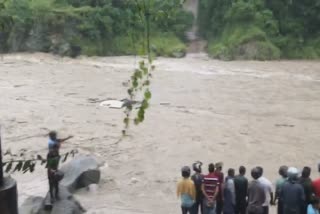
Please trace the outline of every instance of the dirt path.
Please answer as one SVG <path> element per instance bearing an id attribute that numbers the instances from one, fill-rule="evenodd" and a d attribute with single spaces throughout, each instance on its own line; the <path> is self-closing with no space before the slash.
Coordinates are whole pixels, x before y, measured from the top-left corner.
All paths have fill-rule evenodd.
<path id="1" fill-rule="evenodd" d="M 286 164 L 301 167 L 308 165 L 314 167 L 319 160 L 320 120 L 320 62 L 289 61 L 273 62 L 224 62 L 208 59 L 205 55 L 191 54 L 185 59 L 167 59 L 161 58 L 156 61 L 157 67 L 152 84 L 153 97 L 151 106 L 147 113 L 146 121 L 140 127 L 133 127 L 129 137 L 118 145 L 113 145 L 119 136 L 122 128 L 123 112 L 118 110 L 103 108 L 96 103 L 90 103 L 88 99 L 124 98 L 127 92 L 122 83 L 127 80 L 134 66 L 135 57 L 83 58 L 75 60 L 56 58 L 49 55 L 39 54 L 23 55 L 6 55 L 0 63 L 0 84 L 1 96 L 0 121 L 3 127 L 5 149 L 10 147 L 15 151 L 21 148 L 28 148 L 45 155 L 47 146 L 45 135 L 49 129 L 57 129 L 63 135 L 74 134 L 75 138 L 63 147 L 63 152 L 76 147 L 83 153 L 95 154 L 104 164 L 102 180 L 97 193 L 88 193 L 84 190 L 80 191 L 77 196 L 90 213 L 101 214 L 109 213 L 120 214 L 146 213 L 155 214 L 179 214 L 179 202 L 175 196 L 175 185 L 179 177 L 181 166 L 200 160 L 206 164 L 210 162 L 224 161 L 226 169 L 230 167 L 237 168 L 241 163 L 249 167 L 260 165 L 265 166 L 265 175 L 273 181 L 277 178 L 278 165 Z M 31 175 L 11 175 L 18 179 L 20 203 L 29 195 L 44 195 L 47 189 L 46 173 L 44 169 L 40 169 Z"/>

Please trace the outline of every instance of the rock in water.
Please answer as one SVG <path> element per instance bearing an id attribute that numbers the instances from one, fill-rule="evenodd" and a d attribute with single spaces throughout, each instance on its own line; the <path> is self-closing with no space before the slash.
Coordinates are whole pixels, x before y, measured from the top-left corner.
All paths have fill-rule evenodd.
<path id="1" fill-rule="evenodd" d="M 52 208 L 51 214 L 80 214 L 84 213 L 84 212 L 81 208 L 79 203 L 76 203 L 76 201 L 68 200 L 62 200 L 54 203 L 53 210 Z"/>
<path id="2" fill-rule="evenodd" d="M 19 211 L 20 214 L 38 214 L 42 208 L 44 198 L 42 197 L 29 196 L 24 202 L 20 208 Z"/>
<path id="3" fill-rule="evenodd" d="M 51 200 L 49 192 L 46 197 L 41 204 L 42 205 L 40 211 L 34 213 L 32 212 L 23 212 L 23 214 L 74 214 L 81 214 L 85 212 L 85 211 L 78 201 L 76 200 L 66 187 L 60 185 L 59 190 L 59 200 L 57 200 L 53 203 L 51 203 Z"/>
<path id="4" fill-rule="evenodd" d="M 61 171 L 64 173 L 64 177 L 60 184 L 63 186 L 67 187 L 71 192 L 75 191 L 77 189 L 89 186 L 91 184 L 98 184 L 100 179 L 100 172 L 98 163 L 95 158 L 88 156 L 81 156 L 74 159 L 65 165 L 61 167 Z"/>
<path id="5" fill-rule="evenodd" d="M 60 183 L 59 188 L 59 200 L 56 200 L 53 204 L 51 201 L 50 194 L 48 193 L 45 199 L 38 197 L 31 197 L 26 200 L 23 204 L 20 209 L 20 214 L 81 214 L 85 212 L 85 211 L 77 200 L 73 196 L 71 192 L 79 188 L 86 187 L 92 184 L 98 184 L 100 177 L 100 172 L 98 163 L 96 159 L 92 157 L 86 156 L 81 156 L 74 159 L 62 167 L 61 170 L 64 174 L 64 177 Z"/>
<path id="6" fill-rule="evenodd" d="M 51 212 L 51 214 L 81 214 L 85 212 L 85 211 L 80 204 L 72 195 L 68 190 L 66 187 L 60 186 L 59 193 L 59 195 L 60 199 L 54 202 L 53 205 Z M 48 193 L 47 197 L 51 197 L 49 195 Z"/>

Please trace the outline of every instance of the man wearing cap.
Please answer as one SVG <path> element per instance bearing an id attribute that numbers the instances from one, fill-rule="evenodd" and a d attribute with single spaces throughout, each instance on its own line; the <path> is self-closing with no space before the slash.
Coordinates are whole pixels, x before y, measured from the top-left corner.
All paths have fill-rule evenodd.
<path id="1" fill-rule="evenodd" d="M 222 171 L 223 165 L 222 161 L 215 164 L 216 171 L 215 169 L 215 175 L 218 177 L 219 181 L 219 192 L 217 197 L 217 201 L 216 214 L 221 214 L 223 210 L 223 197 L 224 199 L 222 188 L 224 181 L 224 175 Z"/>
<path id="2" fill-rule="evenodd" d="M 203 204 L 203 208 L 204 214 L 215 214 L 215 210 L 217 198 L 219 191 L 219 185 L 220 185 L 219 181 L 219 177 L 216 176 L 215 171 L 215 165 L 212 163 L 210 163 L 208 167 L 209 174 L 205 176 L 204 177 L 201 188 L 204 196 Z"/>
<path id="3" fill-rule="evenodd" d="M 302 214 L 304 209 L 305 199 L 305 195 L 304 190 L 301 184 L 299 184 L 298 180 L 299 170 L 293 167 L 288 168 L 288 181 L 283 185 L 280 197 L 282 198 L 283 206 L 283 214 Z"/>
<path id="4" fill-rule="evenodd" d="M 183 179 L 179 181 L 177 185 L 177 195 L 180 199 L 181 197 L 181 204 L 182 214 L 188 214 L 186 213 L 192 214 L 192 210 L 196 197 L 196 193 L 194 183 L 190 178 L 190 176 L 191 172 L 190 167 L 186 166 L 181 169 L 182 178 Z"/>
<path id="5" fill-rule="evenodd" d="M 317 179 L 312 182 L 313 189 L 316 196 L 320 198 L 320 178 Z M 318 164 L 318 172 L 320 172 L 320 161 Z"/>

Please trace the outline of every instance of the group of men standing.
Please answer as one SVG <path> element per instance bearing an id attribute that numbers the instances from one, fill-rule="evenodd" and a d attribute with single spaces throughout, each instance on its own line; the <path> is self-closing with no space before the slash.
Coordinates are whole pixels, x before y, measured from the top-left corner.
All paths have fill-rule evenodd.
<path id="1" fill-rule="evenodd" d="M 229 169 L 225 179 L 222 170 L 222 163 L 212 164 L 208 164 L 208 174 L 203 176 L 201 168 L 202 162 L 197 162 L 192 165 L 194 173 L 191 177 L 191 171 L 190 167 L 186 166 L 182 168 L 182 175 L 183 179 L 177 184 L 177 194 L 181 199 L 182 214 L 196 214 L 200 213 L 205 214 L 269 214 L 269 206 L 278 204 L 277 214 L 319 214 L 320 203 L 318 197 L 320 197 L 320 179 L 313 182 L 310 180 L 311 169 L 308 167 L 303 168 L 301 176 L 297 168 L 282 166 L 279 170 L 280 177 L 277 181 L 275 195 L 273 193 L 273 186 L 271 182 L 263 176 L 263 167 L 256 167 L 251 170 L 252 181 L 249 182 L 245 175 L 247 169 L 243 166 L 239 167 L 239 174 L 235 176 L 235 169 Z"/>

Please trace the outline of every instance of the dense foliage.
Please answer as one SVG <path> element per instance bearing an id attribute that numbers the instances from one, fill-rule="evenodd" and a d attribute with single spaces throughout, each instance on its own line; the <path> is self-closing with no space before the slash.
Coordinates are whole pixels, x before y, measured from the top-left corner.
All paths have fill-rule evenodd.
<path id="1" fill-rule="evenodd" d="M 10 52 L 21 51 L 38 51 L 51 52 L 62 55 L 76 55 L 80 54 L 91 55 L 113 55 L 136 54 L 142 49 L 143 42 L 142 40 L 145 28 L 139 18 L 142 9 L 137 4 L 138 0 L 0 0 L 0 51 Z M 189 13 L 183 10 L 179 0 L 153 0 L 152 9 L 150 10 L 151 28 L 151 41 L 154 53 L 159 55 L 172 56 L 185 52 L 184 33 L 191 25 L 194 17 Z"/>
<path id="2" fill-rule="evenodd" d="M 202 36 L 209 40 L 208 52 L 215 57 L 225 59 L 258 59 L 262 60 L 284 58 L 320 58 L 320 0 L 214 0 L 200 0 L 199 7 L 199 15 L 198 20 L 199 30 Z"/>

